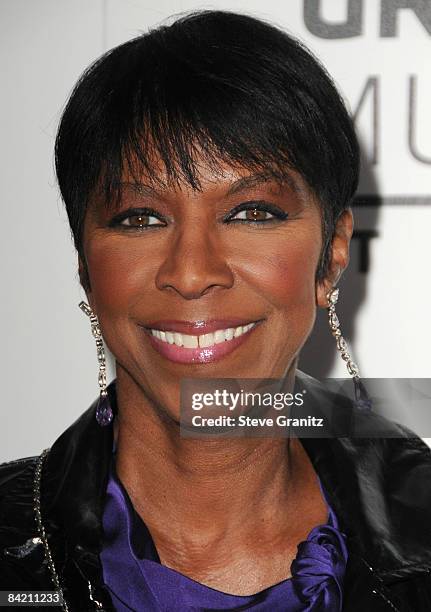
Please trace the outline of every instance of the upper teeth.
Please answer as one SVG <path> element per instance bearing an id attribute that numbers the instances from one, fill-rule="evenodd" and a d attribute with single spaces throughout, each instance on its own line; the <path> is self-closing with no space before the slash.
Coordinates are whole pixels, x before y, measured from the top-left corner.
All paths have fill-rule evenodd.
<path id="1" fill-rule="evenodd" d="M 228 341 L 245 333 L 257 324 L 253 322 L 247 325 L 238 327 L 218 330 L 212 333 L 203 334 L 198 336 L 181 333 L 151 329 L 151 333 L 159 339 L 170 344 L 174 344 L 181 347 L 182 346 L 186 348 L 208 347 L 226 341 Z"/>

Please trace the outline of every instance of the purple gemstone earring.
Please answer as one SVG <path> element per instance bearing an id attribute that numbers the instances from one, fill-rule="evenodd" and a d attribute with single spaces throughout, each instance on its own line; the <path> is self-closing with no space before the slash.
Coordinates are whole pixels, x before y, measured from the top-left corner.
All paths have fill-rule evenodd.
<path id="1" fill-rule="evenodd" d="M 372 409 L 372 401 L 368 394 L 366 389 L 359 376 L 359 369 L 357 365 L 353 360 L 348 350 L 347 344 L 341 333 L 340 322 L 335 311 L 335 306 L 338 300 L 339 292 L 339 288 L 333 288 L 327 293 L 329 324 L 332 334 L 335 338 L 337 348 L 346 364 L 347 369 L 353 380 L 355 397 L 354 403 L 358 409 L 367 411 Z"/>
<path id="2" fill-rule="evenodd" d="M 106 387 L 106 363 L 105 352 L 99 322 L 97 317 L 89 305 L 82 300 L 79 305 L 80 309 L 90 318 L 91 330 L 96 342 L 97 354 L 99 369 L 98 382 L 100 390 L 100 395 L 97 406 L 96 413 L 96 420 L 100 426 L 107 426 L 113 419 L 113 412 L 109 402 L 109 398 Z"/>

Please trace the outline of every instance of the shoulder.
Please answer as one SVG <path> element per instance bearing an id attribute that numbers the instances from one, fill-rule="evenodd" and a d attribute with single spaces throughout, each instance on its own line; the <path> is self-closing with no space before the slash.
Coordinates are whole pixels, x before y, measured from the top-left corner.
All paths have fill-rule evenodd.
<path id="1" fill-rule="evenodd" d="M 0 509 L 2 503 L 14 492 L 22 487 L 27 485 L 32 481 L 32 477 L 34 472 L 38 456 L 31 456 L 0 463 Z"/>
<path id="2" fill-rule="evenodd" d="M 342 465 L 342 473 L 349 472 L 351 477 L 356 474 L 355 480 L 363 476 L 377 486 L 383 487 L 385 482 L 393 481 L 399 490 L 409 488 L 413 490 L 417 482 L 424 488 L 420 499 L 427 495 L 431 505 L 431 488 L 424 485 L 431 480 L 431 449 L 415 432 L 403 424 L 385 417 L 374 410 L 361 410 L 354 406 L 351 399 L 342 391 L 335 392 L 316 379 L 302 372 L 298 372 L 297 379 L 311 396 L 311 404 L 316 403 L 323 414 L 327 414 L 334 425 L 334 429 L 327 428 L 326 444 L 321 440 L 308 444 L 312 450 L 317 449 L 328 452 L 338 465 Z M 419 499 L 411 500 L 412 505 Z M 340 422 L 344 427 L 336 427 Z"/>
<path id="3" fill-rule="evenodd" d="M 33 492 L 38 456 L 31 456 L 18 459 L 0 464 L 0 590 L 43 590 L 51 588 L 50 581 L 46 579 L 45 571 L 43 546 L 37 532 L 34 507 Z"/>
<path id="4" fill-rule="evenodd" d="M 18 529 L 20 525 L 24 525 L 28 520 L 33 511 L 33 484 L 36 465 L 38 456 L 31 456 L 18 459 L 0 464 L 0 541 L 4 542 L 13 533 L 14 529 Z"/>
<path id="5" fill-rule="evenodd" d="M 17 562 L 37 548 L 36 531 L 33 503 L 33 485 L 37 456 L 17 459 L 0 464 L 0 587 L 8 589 L 11 585 L 21 588 L 32 586 L 36 583 L 23 581 L 21 572 L 17 570 Z"/>
<path id="6" fill-rule="evenodd" d="M 0 556 L 7 547 L 17 546 L 36 535 L 36 529 L 34 509 L 34 479 L 38 456 L 31 456 L 18 459 L 0 464 Z"/>

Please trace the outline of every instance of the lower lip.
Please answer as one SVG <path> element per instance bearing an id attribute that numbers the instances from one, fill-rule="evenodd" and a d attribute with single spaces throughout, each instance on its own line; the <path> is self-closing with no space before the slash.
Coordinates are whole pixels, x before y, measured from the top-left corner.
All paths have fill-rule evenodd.
<path id="1" fill-rule="evenodd" d="M 242 344 L 258 326 L 261 321 L 257 321 L 255 326 L 240 336 L 205 348 L 190 348 L 180 347 L 174 344 L 170 344 L 161 340 L 155 336 L 146 328 L 145 331 L 152 346 L 164 357 L 174 362 L 183 364 L 204 363 L 208 363 L 217 361 L 229 354 Z"/>

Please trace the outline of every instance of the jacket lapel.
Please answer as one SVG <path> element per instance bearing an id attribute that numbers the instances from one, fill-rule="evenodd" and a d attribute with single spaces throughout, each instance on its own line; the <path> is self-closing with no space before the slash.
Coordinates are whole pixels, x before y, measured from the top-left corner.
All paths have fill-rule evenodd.
<path id="1" fill-rule="evenodd" d="M 339 519 L 340 527 L 349 538 L 349 549 L 385 583 L 401 580 L 413 574 L 427 572 L 431 566 L 431 529 L 429 525 L 429 513 L 431 506 L 431 487 L 427 486 L 431 479 L 431 452 L 422 440 L 409 431 L 374 414 L 364 414 L 363 419 L 374 419 L 377 428 L 383 425 L 389 437 L 365 438 L 361 437 L 301 438 L 301 442 L 310 458 L 328 494 L 331 504 Z M 326 404 L 330 398 L 320 383 L 301 373 L 300 380 L 314 396 L 316 402 L 324 396 Z"/>

